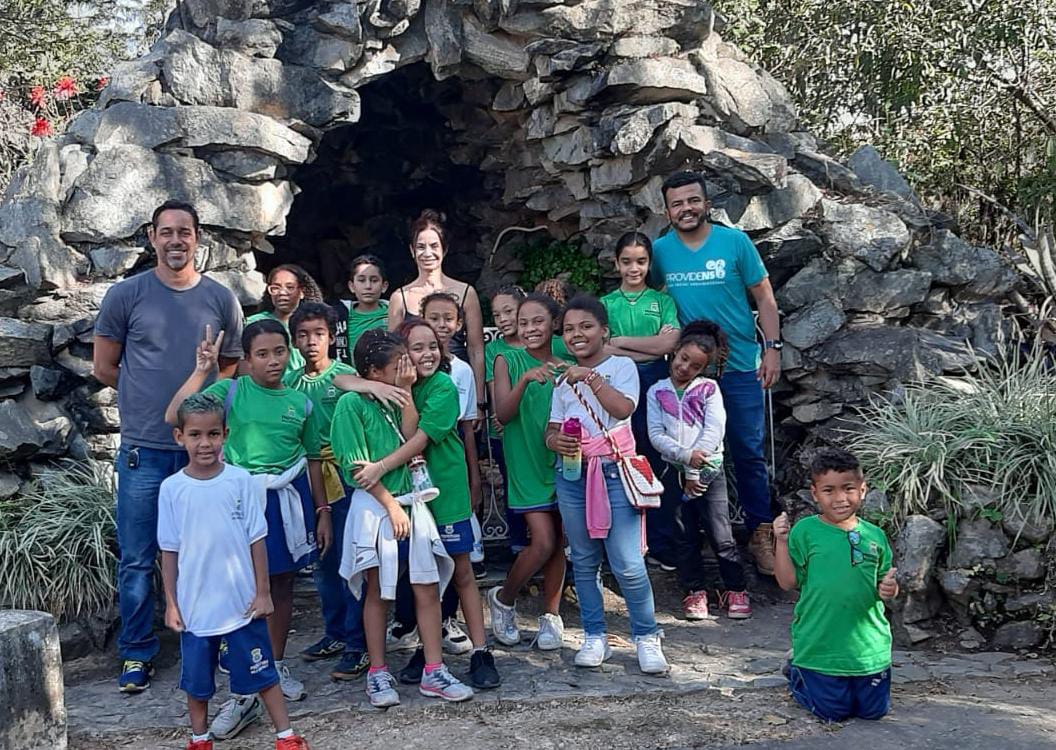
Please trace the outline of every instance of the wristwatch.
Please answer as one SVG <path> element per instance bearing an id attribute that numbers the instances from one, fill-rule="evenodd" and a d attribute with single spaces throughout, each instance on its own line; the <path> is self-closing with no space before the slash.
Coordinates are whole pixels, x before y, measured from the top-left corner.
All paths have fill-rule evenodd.
<path id="1" fill-rule="evenodd" d="M 783 346 L 783 341 L 779 339 L 774 340 L 764 340 L 763 345 L 765 350 L 774 349 L 772 350 L 778 351 L 782 350 Z"/>

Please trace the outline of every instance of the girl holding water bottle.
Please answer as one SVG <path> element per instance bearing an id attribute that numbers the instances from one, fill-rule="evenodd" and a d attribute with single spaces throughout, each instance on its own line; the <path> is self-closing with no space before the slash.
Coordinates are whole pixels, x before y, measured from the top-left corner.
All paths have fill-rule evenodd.
<path id="1" fill-rule="evenodd" d="M 726 335 L 716 323 L 708 320 L 690 322 L 683 330 L 670 365 L 670 376 L 650 387 L 646 399 L 649 438 L 668 466 L 660 475 L 665 488 L 663 501 L 676 505 L 675 543 L 678 576 L 685 593 L 683 612 L 687 620 L 702 620 L 710 616 L 701 553 L 703 528 L 717 557 L 719 571 L 726 593 L 720 597 L 727 607 L 727 617 L 744 620 L 752 615 L 739 553 L 731 530 L 723 458 L 723 445 L 726 415 L 718 383 L 704 374 L 713 367 L 716 379 L 721 377 L 729 350 Z"/>
<path id="2" fill-rule="evenodd" d="M 569 461 L 573 470 L 567 474 L 564 459 L 558 467 L 555 486 L 561 517 L 571 549 L 571 558 L 585 636 L 584 643 L 574 659 L 578 667 L 598 667 L 612 655 L 606 631 L 600 573 L 603 556 L 607 556 L 627 606 L 640 668 L 645 674 L 665 674 L 669 668 L 661 647 L 661 632 L 655 618 L 653 593 L 644 561 L 644 517 L 627 498 L 614 457 L 611 442 L 625 455 L 637 454 L 630 419 L 639 400 L 639 374 L 632 359 L 608 354 L 604 348 L 608 330 L 607 310 L 595 297 L 580 295 L 571 300 L 564 311 L 562 327 L 565 342 L 577 364 L 563 370 L 553 394 L 545 445 Z M 582 436 L 577 440 L 571 419 L 578 420 Z M 575 470 L 575 458 L 582 455 L 582 470 Z"/>
<path id="3" fill-rule="evenodd" d="M 517 313 L 518 336 L 525 349 L 513 349 L 499 353 L 494 363 L 494 390 L 497 419 L 502 423 L 503 450 L 508 459 L 508 508 L 525 518 L 530 531 L 530 543 L 518 553 L 503 585 L 489 590 L 487 597 L 491 613 L 493 634 L 498 642 L 508 646 L 517 645 L 521 638 L 516 619 L 516 597 L 532 577 L 542 569 L 544 613 L 539 617 L 539 628 L 535 643 L 542 650 L 556 650 L 562 647 L 564 627 L 559 612 L 566 562 L 561 543 L 562 533 L 554 487 L 555 454 L 544 443 L 556 373 L 561 362 L 553 353 L 551 341 L 560 311 L 553 298 L 534 292 L 521 301 Z"/>

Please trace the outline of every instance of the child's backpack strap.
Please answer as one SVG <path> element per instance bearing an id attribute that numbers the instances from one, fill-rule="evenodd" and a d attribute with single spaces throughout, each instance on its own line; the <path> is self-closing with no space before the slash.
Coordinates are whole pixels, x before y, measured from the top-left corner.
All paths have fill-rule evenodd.
<path id="1" fill-rule="evenodd" d="M 237 376 L 232 379 L 225 397 L 224 404 L 224 416 L 226 421 L 238 388 L 238 378 Z"/>

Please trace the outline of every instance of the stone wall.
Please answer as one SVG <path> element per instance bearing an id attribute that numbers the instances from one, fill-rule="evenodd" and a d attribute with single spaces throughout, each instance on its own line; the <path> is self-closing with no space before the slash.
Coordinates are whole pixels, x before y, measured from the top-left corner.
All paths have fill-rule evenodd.
<path id="1" fill-rule="evenodd" d="M 292 178 L 298 167 L 314 160 L 323 135 L 339 127 L 370 128 L 371 122 L 357 122 L 366 85 L 410 64 L 428 65 L 437 79 L 460 82 L 466 95 L 446 116 L 462 144 L 453 158 L 482 170 L 496 195 L 477 215 L 483 236 L 475 252 L 484 291 L 517 270 L 508 244 L 488 257 L 494 237 L 513 220 L 547 226 L 555 237 L 581 236 L 585 250 L 611 266 L 613 238 L 634 227 L 656 235 L 663 227 L 660 177 L 684 165 L 705 171 L 715 198 L 714 219 L 743 228 L 754 237 L 770 269 L 784 317 L 784 378 L 775 393 L 782 436 L 790 446 L 830 438 L 834 418 L 850 416 L 870 392 L 889 390 L 918 373 L 954 371 L 973 365 L 971 350 L 991 350 L 1002 326 L 999 303 L 1016 282 L 994 251 L 961 242 L 948 218 L 926 210 L 891 167 L 865 148 L 846 165 L 830 157 L 814 137 L 799 129 L 794 104 L 781 84 L 720 38 L 724 21 L 699 0 L 498 0 L 369 0 L 311 3 L 304 0 L 185 0 L 169 19 L 166 33 L 146 56 L 118 67 L 97 106 L 76 118 L 66 135 L 43 144 L 32 164 L 21 171 L 0 203 L 0 401 L 5 429 L 0 434 L 0 495 L 15 493 L 36 462 L 65 454 L 108 462 L 117 448 L 115 395 L 88 378 L 93 319 L 108 286 L 153 263 L 142 232 L 152 209 L 165 198 L 178 197 L 197 203 L 206 229 L 199 265 L 253 306 L 264 290 L 256 259 L 272 251 L 300 189 Z M 800 479 L 793 471 L 782 478 L 795 486 Z"/>

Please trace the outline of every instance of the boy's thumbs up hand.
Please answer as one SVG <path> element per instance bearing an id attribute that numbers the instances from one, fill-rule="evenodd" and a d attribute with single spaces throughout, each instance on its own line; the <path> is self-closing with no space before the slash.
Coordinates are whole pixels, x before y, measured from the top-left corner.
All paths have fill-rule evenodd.
<path id="1" fill-rule="evenodd" d="M 878 593 L 881 599 L 886 600 L 894 599 L 898 594 L 898 584 L 896 578 L 897 568 L 891 567 L 885 575 L 878 585 Z"/>

